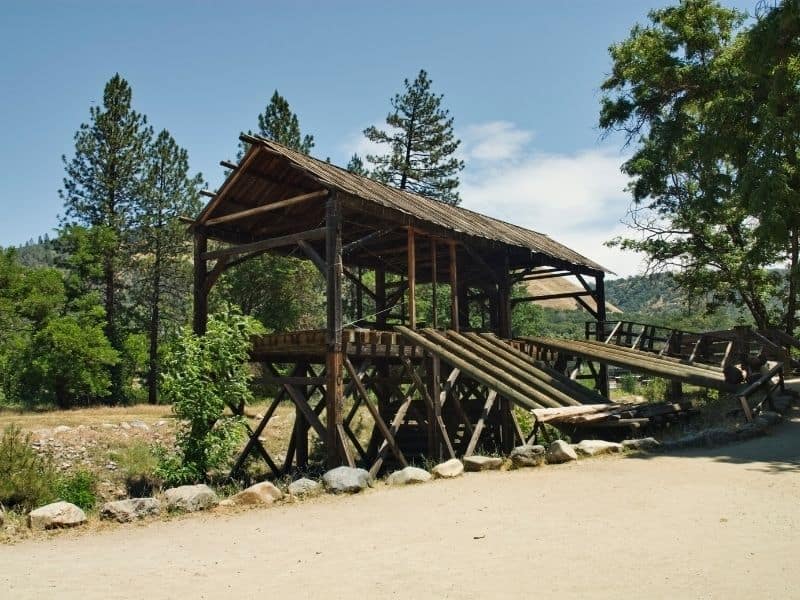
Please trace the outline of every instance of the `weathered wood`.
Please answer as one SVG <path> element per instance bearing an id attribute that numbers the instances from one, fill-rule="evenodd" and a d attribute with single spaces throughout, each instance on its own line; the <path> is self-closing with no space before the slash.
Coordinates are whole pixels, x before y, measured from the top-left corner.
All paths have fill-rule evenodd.
<path id="1" fill-rule="evenodd" d="M 206 220 L 204 225 L 209 226 L 225 223 L 263 214 L 272 211 L 293 206 L 301 203 L 320 198 L 328 195 L 328 190 L 319 190 L 312 192 L 303 194 L 268 204 Z"/>
<path id="2" fill-rule="evenodd" d="M 412 329 L 416 329 L 416 255 L 415 234 L 414 229 L 409 227 L 407 237 L 407 249 L 408 301 L 409 325 Z"/>
<path id="3" fill-rule="evenodd" d="M 432 299 L 431 303 L 432 313 L 432 320 L 431 325 L 434 329 L 438 327 L 438 301 L 437 296 L 438 276 L 437 253 L 437 244 L 435 238 L 431 237 L 430 242 L 431 268 L 431 285 Z"/>
<path id="4" fill-rule="evenodd" d="M 341 438 L 343 403 L 343 365 L 342 330 L 342 299 L 341 292 L 342 278 L 341 205 L 337 194 L 331 194 L 326 204 L 326 225 L 325 229 L 327 274 L 326 281 L 326 367 L 327 371 L 326 404 L 327 425 L 326 430 L 327 452 L 326 464 L 330 468 L 340 465 L 339 448 L 345 449 L 345 440 Z M 346 455 L 348 462 L 353 458 Z"/>
<path id="5" fill-rule="evenodd" d="M 238 180 L 261 151 L 261 146 L 257 145 L 253 145 L 248 150 L 245 156 L 236 170 L 227 178 L 222 187 L 213 197 L 210 203 L 204 208 L 199 217 L 197 222 L 202 225 L 207 221 L 210 215 L 222 200 L 226 193 Z"/>
<path id="6" fill-rule="evenodd" d="M 458 286 L 457 257 L 456 246 L 455 242 L 450 242 L 448 246 L 449 254 L 450 295 L 451 297 L 451 320 L 450 327 L 456 331 L 459 331 L 459 309 Z"/>
<path id="7" fill-rule="evenodd" d="M 481 434 L 485 426 L 486 419 L 492 407 L 498 396 L 496 391 L 492 390 L 488 395 L 483 407 L 481 415 L 478 420 L 472 433 L 470 440 L 464 453 L 464 456 L 471 456 L 474 452 L 479 440 Z"/>
<path id="8" fill-rule="evenodd" d="M 438 429 L 442 440 L 447 448 L 451 457 L 455 457 L 454 451 L 451 444 L 447 430 L 440 416 L 437 420 L 434 409 L 434 401 L 424 383 L 407 357 L 401 357 L 401 361 L 410 376 L 420 394 L 428 407 Z"/>
<path id="9" fill-rule="evenodd" d="M 196 335 L 204 335 L 206 331 L 208 313 L 207 290 L 206 286 L 207 270 L 207 260 L 203 257 L 207 249 L 207 238 L 205 234 L 196 232 L 194 236 L 194 257 L 193 328 Z"/>
<path id="10" fill-rule="evenodd" d="M 221 249 L 204 253 L 202 257 L 205 260 L 210 260 L 235 255 L 284 247 L 297 244 L 300 241 L 311 241 L 325 239 L 326 230 L 324 227 L 292 234 L 278 237 Z"/>
<path id="11" fill-rule="evenodd" d="M 404 421 L 406 413 L 411 404 L 413 398 L 409 395 L 399 407 L 390 425 L 389 430 L 393 440 L 400 427 Z M 389 442 L 385 438 L 378 450 L 377 457 L 373 464 L 369 470 L 370 474 L 374 477 L 379 472 L 389 450 Z"/>

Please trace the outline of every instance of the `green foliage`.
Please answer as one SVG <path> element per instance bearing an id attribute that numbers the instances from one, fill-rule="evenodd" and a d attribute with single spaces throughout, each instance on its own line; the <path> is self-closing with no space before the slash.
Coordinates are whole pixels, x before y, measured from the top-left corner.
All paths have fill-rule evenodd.
<path id="1" fill-rule="evenodd" d="M 291 110 L 288 101 L 275 90 L 263 113 L 258 115 L 258 128 L 257 135 L 273 140 L 281 144 L 304 154 L 309 154 L 314 146 L 314 138 L 311 134 L 301 135 L 298 116 Z M 239 159 L 243 156 L 247 146 L 243 141 L 240 146 Z M 252 135 L 252 131 L 247 132 Z"/>
<path id="2" fill-rule="evenodd" d="M 620 377 L 619 381 L 620 385 L 620 389 L 627 394 L 632 394 L 636 393 L 638 386 L 638 382 L 635 376 L 630 373 L 626 373 Z"/>
<path id="3" fill-rule="evenodd" d="M 443 96 L 431 92 L 431 82 L 425 70 L 421 70 L 414 81 L 404 80 L 404 93 L 395 95 L 391 102 L 392 110 L 386 117 L 387 131 L 371 126 L 363 132 L 370 141 L 389 146 L 385 155 L 367 155 L 367 161 L 374 165 L 372 176 L 379 181 L 456 206 L 461 201 L 457 190 L 459 183 L 458 174 L 464 167 L 464 162 L 453 156 L 461 142 L 455 136 L 453 129 L 453 118 L 449 116 L 449 111 L 441 108 Z"/>
<path id="4" fill-rule="evenodd" d="M 85 510 L 90 510 L 97 504 L 97 479 L 94 473 L 87 470 L 82 469 L 76 471 L 70 475 L 59 477 L 55 484 L 55 494 L 57 498 L 63 501 L 69 502 Z"/>
<path id="5" fill-rule="evenodd" d="M 362 158 L 357 154 L 353 154 L 346 167 L 346 170 L 352 173 L 363 176 L 368 176 L 368 171 L 365 166 Z"/>
<path id="6" fill-rule="evenodd" d="M 178 338 L 165 358 L 161 392 L 166 401 L 172 403 L 173 409 L 180 422 L 176 435 L 177 453 L 161 455 L 157 473 L 167 483 L 173 485 L 207 480 L 211 471 L 224 465 L 241 437 L 242 428 L 239 417 L 224 416 L 225 406 L 239 406 L 253 400 L 249 385 L 252 375 L 248 367 L 248 356 L 251 336 L 264 330 L 254 319 L 226 311 L 210 317 L 205 336 L 197 336 L 187 330 Z"/>
<path id="7" fill-rule="evenodd" d="M 24 434 L 18 426 L 10 425 L 4 429 L 0 442 L 0 504 L 7 508 L 18 509 L 22 511 L 29 510 L 50 502 L 55 499 L 54 483 L 56 479 L 56 472 L 49 457 L 40 455 L 31 447 L 31 434 Z"/>
<path id="8" fill-rule="evenodd" d="M 125 481 L 128 493 L 133 497 L 141 497 L 153 495 L 161 485 L 161 480 L 156 474 L 159 467 L 159 456 L 164 456 L 165 452 L 161 449 L 141 441 L 135 441 L 113 453 L 109 456 L 116 464 Z"/>
<path id="9" fill-rule="evenodd" d="M 666 379 L 660 378 L 651 378 L 646 384 L 643 389 L 643 394 L 646 399 L 652 402 L 662 402 L 667 400 L 667 395 L 669 383 Z"/>
<path id="10" fill-rule="evenodd" d="M 711 309 L 727 304 L 746 307 L 759 328 L 779 324 L 790 332 L 794 331 L 800 283 L 800 210 L 800 174 L 796 140 L 800 132 L 800 20 L 796 3 L 780 2 L 753 26 L 743 27 L 743 15 L 711 0 L 684 0 L 677 5 L 651 12 L 648 26 L 635 26 L 626 40 L 609 48 L 613 62 L 612 74 L 604 81 L 600 125 L 605 131 L 622 130 L 636 151 L 622 168 L 632 178 L 631 191 L 634 203 L 629 224 L 641 235 L 614 240 L 612 244 L 644 253 L 655 268 L 676 267 L 675 280 L 689 297 L 704 298 Z M 788 267 L 780 272 L 771 267 L 782 262 Z M 777 296 L 781 301 L 777 307 L 769 303 Z"/>

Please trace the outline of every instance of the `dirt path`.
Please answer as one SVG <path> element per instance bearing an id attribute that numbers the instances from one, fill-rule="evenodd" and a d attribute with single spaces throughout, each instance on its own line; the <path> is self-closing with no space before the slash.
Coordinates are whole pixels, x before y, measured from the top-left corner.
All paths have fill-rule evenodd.
<path id="1" fill-rule="evenodd" d="M 333 598 L 600 598 L 625 597 L 672 598 L 800 598 L 800 421 L 796 417 L 769 437 L 719 449 L 650 458 L 611 458 L 523 471 L 469 475 L 460 479 L 401 489 L 381 489 L 350 498 L 325 497 L 315 501 L 231 515 L 216 514 L 121 528 L 98 534 L 68 534 L 0 549 L 0 596 L 4 598 Z"/>

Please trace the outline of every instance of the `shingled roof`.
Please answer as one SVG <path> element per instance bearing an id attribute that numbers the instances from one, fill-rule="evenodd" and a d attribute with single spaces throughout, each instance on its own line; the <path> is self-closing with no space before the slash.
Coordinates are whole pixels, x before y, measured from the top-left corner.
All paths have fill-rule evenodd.
<path id="1" fill-rule="evenodd" d="M 239 164 L 239 168 L 260 173 L 262 187 L 258 188 L 258 182 L 239 177 L 233 171 L 220 189 L 219 194 L 205 207 L 197 222 L 255 205 L 267 199 L 268 191 L 282 179 L 291 189 L 281 194 L 286 197 L 321 187 L 336 192 L 346 200 L 359 201 L 362 206 L 371 205 L 382 208 L 381 214 L 391 214 L 398 219 L 415 226 L 429 225 L 436 229 L 450 231 L 460 235 L 542 254 L 573 265 L 600 272 L 611 272 L 604 267 L 542 233 L 531 230 L 460 207 L 455 207 L 385 185 L 366 177 L 351 173 L 334 165 L 295 151 L 273 141 L 254 136 L 242 136 L 243 140 L 252 145 L 251 149 Z M 235 200 L 236 208 L 226 207 L 225 198 Z M 276 160 L 287 164 L 277 166 Z M 278 168 L 283 175 L 275 175 Z"/>

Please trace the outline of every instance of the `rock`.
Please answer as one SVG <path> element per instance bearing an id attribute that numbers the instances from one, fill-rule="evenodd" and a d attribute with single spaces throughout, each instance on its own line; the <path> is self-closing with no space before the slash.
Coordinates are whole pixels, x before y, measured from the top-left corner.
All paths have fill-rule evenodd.
<path id="1" fill-rule="evenodd" d="M 128 522 L 148 516 L 153 515 L 157 515 L 161 509 L 161 502 L 155 498 L 150 497 L 146 498 L 137 498 L 114 501 L 103 504 L 100 511 L 100 515 L 102 519 L 114 520 L 121 523 Z"/>
<path id="2" fill-rule="evenodd" d="M 423 469 L 411 466 L 408 466 L 400 470 L 393 472 L 387 479 L 387 485 L 402 485 L 422 483 L 428 482 L 432 479 L 432 475 L 427 471 Z"/>
<path id="3" fill-rule="evenodd" d="M 435 466 L 431 471 L 434 478 L 452 478 L 460 476 L 464 473 L 464 465 L 458 458 L 453 458 Z"/>
<path id="4" fill-rule="evenodd" d="M 251 486 L 227 499 L 234 505 L 239 506 L 244 505 L 271 504 L 275 501 L 283 498 L 283 492 L 270 482 L 265 481 Z"/>
<path id="5" fill-rule="evenodd" d="M 131 428 L 139 429 L 145 431 L 149 431 L 150 427 L 144 422 L 139 420 L 134 420 L 136 421 L 131 421 L 130 424 Z"/>
<path id="6" fill-rule="evenodd" d="M 216 506 L 219 502 L 217 494 L 208 486 L 204 484 L 187 485 L 169 489 L 164 492 L 164 495 L 168 508 L 172 510 L 180 510 L 191 512 L 202 510 Z"/>
<path id="7" fill-rule="evenodd" d="M 322 484 L 316 481 L 306 478 L 301 478 L 291 483 L 288 487 L 289 494 L 298 497 L 316 495 L 322 491 Z"/>
<path id="8" fill-rule="evenodd" d="M 648 438 L 631 439 L 625 440 L 621 443 L 623 448 L 626 450 L 637 451 L 651 451 L 659 449 L 661 445 L 659 441 L 652 437 L 646 437 Z"/>
<path id="9" fill-rule="evenodd" d="M 496 470 L 501 468 L 504 462 L 502 458 L 498 457 L 490 457 L 475 455 L 463 458 L 464 469 L 470 472 L 474 472 L 488 470 Z"/>
<path id="10" fill-rule="evenodd" d="M 577 460 L 577 455 L 574 449 L 566 442 L 562 440 L 554 440 L 548 447 L 546 454 L 546 459 L 549 464 L 557 464 Z"/>
<path id="11" fill-rule="evenodd" d="M 72 428 L 68 426 L 64 425 L 61 425 L 54 428 L 53 431 L 54 434 L 59 434 L 67 432 L 71 430 Z"/>
<path id="12" fill-rule="evenodd" d="M 155 427 L 162 427 L 166 425 L 168 423 L 164 420 L 159 420 L 155 424 L 154 423 Z"/>
<path id="13" fill-rule="evenodd" d="M 129 423 L 125 422 L 121 422 L 119 425 L 119 427 L 125 430 L 129 430 L 131 429 L 131 425 Z"/>
<path id="14" fill-rule="evenodd" d="M 36 509 L 30 512 L 28 516 L 28 523 L 30 528 L 36 530 L 40 530 L 71 527 L 84 523 L 87 517 L 82 509 L 68 502 L 60 501 Z"/>
<path id="15" fill-rule="evenodd" d="M 724 428 L 711 428 L 702 433 L 704 443 L 706 447 L 711 447 L 728 444 L 737 440 L 738 437 L 736 431 L 731 430 Z"/>
<path id="16" fill-rule="evenodd" d="M 746 423 L 737 428 L 736 434 L 739 440 L 746 440 L 761 436 L 766 434 L 766 428 L 762 423 L 753 422 L 749 423 Z"/>
<path id="17" fill-rule="evenodd" d="M 574 447 L 578 454 L 588 456 L 594 456 L 604 454 L 617 453 L 622 452 L 623 446 L 618 443 L 601 440 L 583 440 L 578 444 L 574 446 Z"/>
<path id="18" fill-rule="evenodd" d="M 0 527 L 2 527 L 4 525 L 5 521 L 5 510 L 4 512 L 1 508 L 0 510 Z"/>
<path id="19" fill-rule="evenodd" d="M 340 466 L 325 473 L 322 478 L 325 488 L 332 493 L 356 493 L 361 491 L 371 485 L 371 476 L 366 470 L 358 468 L 354 468 L 346 466 Z"/>
<path id="20" fill-rule="evenodd" d="M 545 461 L 545 448 L 540 445 L 530 445 L 526 444 L 514 448 L 510 453 L 510 457 L 513 467 L 518 468 L 541 466 Z"/>

